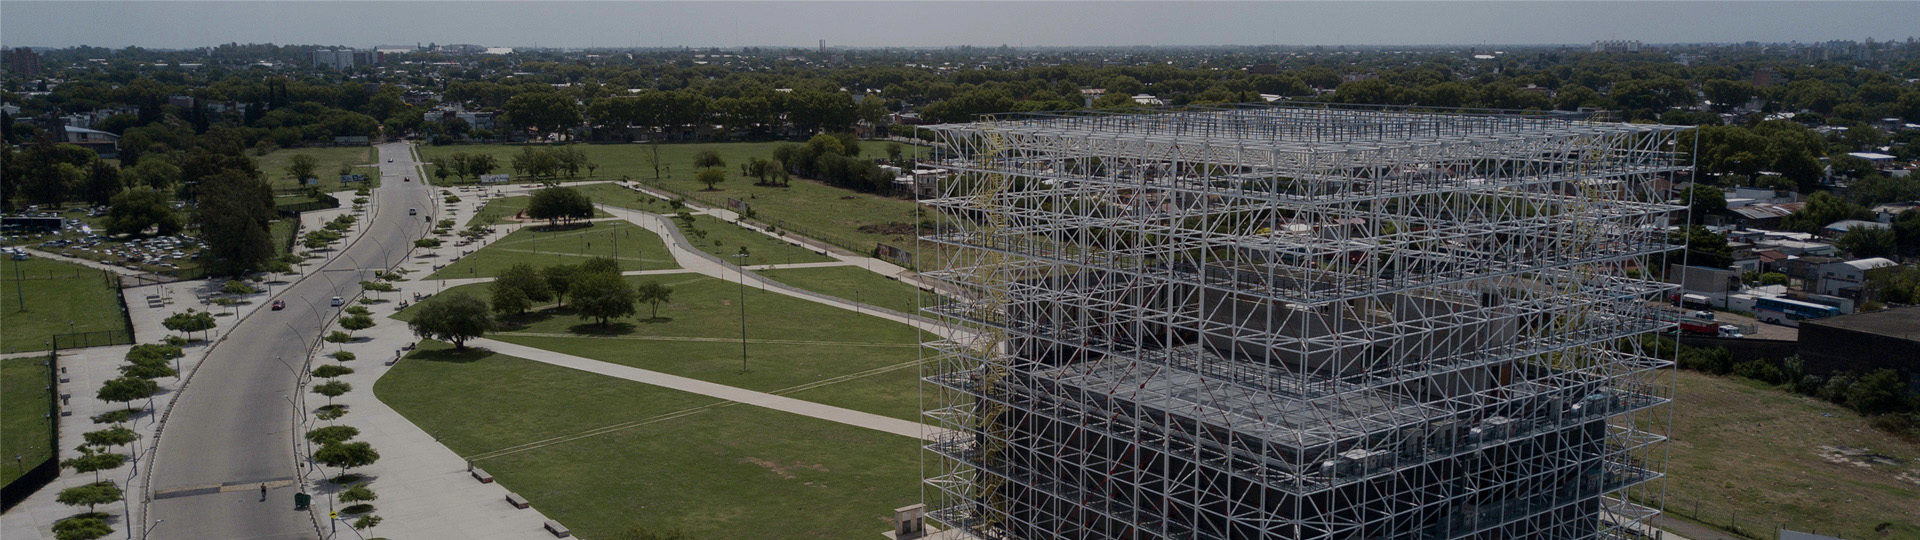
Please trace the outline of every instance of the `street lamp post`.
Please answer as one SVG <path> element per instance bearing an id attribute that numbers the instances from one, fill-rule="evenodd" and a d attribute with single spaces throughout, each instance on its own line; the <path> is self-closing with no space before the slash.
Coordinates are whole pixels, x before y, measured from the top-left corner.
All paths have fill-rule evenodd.
<path id="1" fill-rule="evenodd" d="M 156 520 L 153 524 L 145 528 L 145 529 L 142 533 L 141 538 L 144 539 L 148 537 L 152 531 L 165 521 L 164 519 L 159 519 L 161 520 Z"/>

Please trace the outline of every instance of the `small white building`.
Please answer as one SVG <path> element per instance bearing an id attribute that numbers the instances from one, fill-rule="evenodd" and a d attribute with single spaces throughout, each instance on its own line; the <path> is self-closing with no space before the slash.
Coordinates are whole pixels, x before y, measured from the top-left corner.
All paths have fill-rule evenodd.
<path id="1" fill-rule="evenodd" d="M 1819 294 L 1849 297 L 1857 297 L 1866 284 L 1869 271 L 1881 268 L 1897 266 L 1895 262 L 1885 258 L 1875 257 L 1825 264 L 1818 269 L 1819 278 L 1816 290 Z"/>

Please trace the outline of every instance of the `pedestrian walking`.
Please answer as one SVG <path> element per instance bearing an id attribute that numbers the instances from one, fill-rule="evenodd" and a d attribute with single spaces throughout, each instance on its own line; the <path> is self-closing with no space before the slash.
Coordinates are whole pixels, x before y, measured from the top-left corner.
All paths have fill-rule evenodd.
<path id="1" fill-rule="evenodd" d="M 261 495 L 260 501 L 262 502 L 266 501 L 268 488 L 266 483 L 262 483 L 260 486 L 260 491 Z"/>

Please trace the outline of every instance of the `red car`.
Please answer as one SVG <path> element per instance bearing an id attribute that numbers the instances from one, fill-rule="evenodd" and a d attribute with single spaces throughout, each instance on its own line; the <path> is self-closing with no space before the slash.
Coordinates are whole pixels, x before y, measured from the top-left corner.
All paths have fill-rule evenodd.
<path id="1" fill-rule="evenodd" d="M 272 310 L 280 310 L 284 309 L 286 305 L 284 300 L 276 300 L 272 302 L 271 307 Z"/>

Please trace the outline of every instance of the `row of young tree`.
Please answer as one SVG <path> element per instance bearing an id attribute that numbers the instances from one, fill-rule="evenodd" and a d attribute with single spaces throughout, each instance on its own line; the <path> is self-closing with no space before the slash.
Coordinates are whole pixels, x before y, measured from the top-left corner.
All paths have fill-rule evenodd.
<path id="1" fill-rule="evenodd" d="M 454 292 L 426 301 L 408 322 L 410 329 L 421 337 L 454 343 L 456 350 L 464 350 L 466 342 L 498 329 L 501 319 L 523 316 L 538 306 L 552 301 L 555 308 L 569 309 L 580 318 L 606 327 L 613 319 L 634 316 L 640 303 L 651 306 L 650 318 L 657 318 L 659 306 L 671 302 L 673 289 L 654 280 L 635 286 L 620 275 L 617 261 L 609 258 L 594 258 L 577 265 L 553 265 L 539 268 L 523 263 L 506 268 L 488 285 L 489 301 L 463 292 Z"/>

